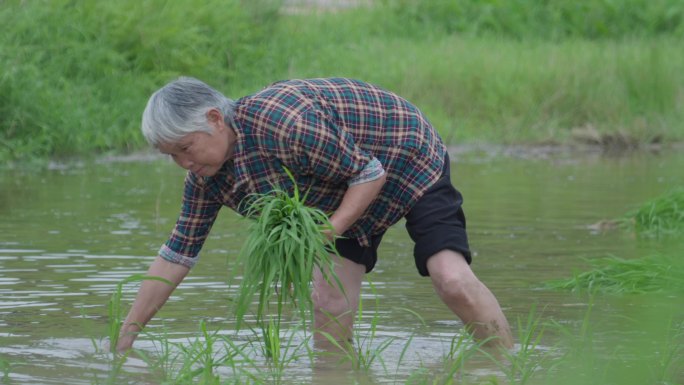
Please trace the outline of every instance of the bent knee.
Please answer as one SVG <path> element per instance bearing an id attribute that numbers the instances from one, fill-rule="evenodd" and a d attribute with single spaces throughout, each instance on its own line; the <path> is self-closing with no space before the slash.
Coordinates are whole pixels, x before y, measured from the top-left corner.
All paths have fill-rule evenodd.
<path id="1" fill-rule="evenodd" d="M 339 317 L 350 313 L 354 310 L 354 306 L 345 296 L 340 293 L 333 294 L 325 293 L 314 293 L 312 296 L 313 304 L 313 308 L 316 313 L 322 314 L 334 317 Z"/>
<path id="2" fill-rule="evenodd" d="M 444 277 L 440 279 L 433 280 L 433 286 L 440 297 L 444 300 L 450 302 L 455 302 L 464 306 L 473 305 L 476 303 L 483 285 L 475 276 L 466 276 L 464 277 Z"/>

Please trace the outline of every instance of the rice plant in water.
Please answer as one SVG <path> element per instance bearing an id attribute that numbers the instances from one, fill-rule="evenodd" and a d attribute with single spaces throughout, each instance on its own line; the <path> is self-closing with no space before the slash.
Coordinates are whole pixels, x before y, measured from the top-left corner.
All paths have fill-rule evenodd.
<path id="1" fill-rule="evenodd" d="M 620 221 L 623 227 L 633 228 L 637 233 L 648 236 L 676 235 L 681 234 L 684 229 L 684 188 L 679 188 L 671 191 L 644 204 L 640 207 L 628 213 Z"/>
<path id="2" fill-rule="evenodd" d="M 666 334 L 660 343 L 660 349 L 654 354 L 656 362 L 652 370 L 654 379 L 656 383 L 665 384 L 676 384 L 678 372 L 680 379 L 684 379 L 684 320 L 677 323 L 670 319 L 666 328 Z"/>
<path id="3" fill-rule="evenodd" d="M 179 372 L 176 383 L 195 383 L 196 379 L 201 384 L 211 385 L 220 383 L 220 378 L 215 372 L 215 368 L 220 366 L 231 357 L 231 353 L 227 352 L 222 356 L 215 357 L 216 349 L 214 346 L 216 339 L 216 332 L 210 333 L 207 328 L 206 323 L 203 319 L 200 324 L 203 339 L 197 339 L 193 342 L 187 345 L 179 345 L 183 353 L 183 368 Z"/>
<path id="4" fill-rule="evenodd" d="M 465 369 L 466 363 L 472 359 L 479 353 L 484 353 L 487 357 L 488 353 L 482 347 L 490 340 L 475 341 L 470 333 L 463 333 L 455 334 L 451 339 L 448 351 L 444 353 L 442 366 L 438 368 L 429 368 L 422 366 L 412 372 L 405 382 L 408 385 L 439 385 L 466 384 L 468 383 L 463 376 Z"/>
<path id="5" fill-rule="evenodd" d="M 519 344 L 518 348 L 514 350 L 501 350 L 505 360 L 495 360 L 505 375 L 509 384 L 527 384 L 533 376 L 541 367 L 546 357 L 538 351 L 544 331 L 544 326 L 541 322 L 541 317 L 536 316 L 536 306 L 533 306 L 524 324 L 519 316 L 517 320 L 518 338 Z"/>
<path id="6" fill-rule="evenodd" d="M 396 363 L 395 376 L 397 376 L 410 347 L 418 328 L 414 328 L 410 336 L 404 341 L 400 342 L 398 337 L 392 336 L 383 338 L 378 335 L 378 327 L 380 320 L 380 296 L 377 295 L 375 287 L 371 280 L 367 280 L 374 299 L 374 311 L 368 321 L 368 327 L 363 329 L 355 327 L 352 340 L 346 341 L 341 341 L 330 333 L 319 331 L 330 345 L 340 351 L 340 363 L 348 361 L 353 369 L 368 372 L 375 363 L 379 363 L 387 374 L 389 371 L 384 359 L 383 355 L 396 342 L 403 344 L 399 357 Z M 419 314 L 409 308 L 395 308 L 395 310 L 405 311 L 416 317 L 421 326 L 425 326 L 425 321 Z M 357 324 L 362 324 L 364 317 L 364 301 L 360 300 L 358 305 L 357 318 Z M 342 327 L 339 321 L 329 315 L 331 322 L 336 322 L 338 327 Z"/>
<path id="7" fill-rule="evenodd" d="M 274 296 L 276 309 L 273 326 L 279 331 L 285 304 L 290 304 L 298 310 L 302 320 L 306 321 L 307 313 L 312 314 L 311 285 L 314 269 L 319 268 L 323 273 L 325 279 L 336 284 L 343 291 L 342 285 L 334 273 L 334 263 L 330 255 L 335 250 L 332 242 L 324 235 L 324 231 L 333 229 L 326 214 L 322 211 L 305 205 L 306 195 L 300 195 L 295 179 L 289 170 L 285 169 L 293 183 L 294 191 L 292 196 L 282 189 L 276 189 L 270 193 L 251 196 L 247 207 L 246 218 L 257 218 L 249 225 L 247 238 L 239 254 L 239 259 L 244 267 L 244 271 L 236 304 L 236 321 L 239 328 L 251 305 L 254 296 L 258 293 L 258 305 L 256 313 L 256 323 L 265 329 L 264 317 L 272 307 L 270 301 Z"/>
<path id="8" fill-rule="evenodd" d="M 299 360 L 301 358 L 308 359 L 312 364 L 315 360 L 313 352 L 309 346 L 310 335 L 296 343 L 296 338 L 300 329 L 296 327 L 292 328 L 283 333 L 277 325 L 277 321 L 273 318 L 269 318 L 268 322 L 264 322 L 264 327 L 261 328 L 261 334 L 263 338 L 263 344 L 260 344 L 261 351 L 267 359 L 270 368 L 270 372 L 263 372 L 262 375 L 268 374 L 270 378 L 268 382 L 275 384 L 283 382 L 285 371 L 289 364 Z"/>
<path id="9" fill-rule="evenodd" d="M 375 312 L 370 320 L 370 324 L 366 332 L 364 333 L 357 329 L 354 331 L 353 340 L 347 341 L 341 341 L 330 333 L 322 331 L 319 331 L 332 346 L 338 349 L 342 354 L 341 361 L 349 361 L 354 369 L 362 369 L 366 371 L 370 370 L 373 363 L 377 361 L 386 369 L 382 354 L 394 341 L 397 337 L 390 337 L 380 342 L 379 343 L 377 334 L 379 321 L 379 314 L 377 310 L 380 303 L 377 294 L 375 297 Z M 363 301 L 359 301 L 357 316 L 357 323 L 361 324 L 363 316 Z M 331 315 L 327 315 L 331 322 L 336 323 L 340 329 L 343 327 L 340 322 Z M 375 294 L 375 286 L 369 281 L 370 290 Z"/>
<path id="10" fill-rule="evenodd" d="M 175 343 L 170 341 L 167 328 L 163 325 L 160 332 L 154 333 L 145 328 L 142 332 L 152 343 L 154 347 L 154 355 L 144 350 L 136 350 L 136 355 L 142 359 L 147 364 L 149 371 L 153 374 L 163 383 L 170 381 L 176 377 L 177 367 L 182 367 L 182 355 Z"/>
<path id="11" fill-rule="evenodd" d="M 123 290 L 123 286 L 128 283 L 149 280 L 153 280 L 163 282 L 169 285 L 173 285 L 171 282 L 161 277 L 140 275 L 139 273 L 126 278 L 118 283 L 115 291 L 110 298 L 108 305 L 108 327 L 109 345 L 111 353 L 117 353 L 116 348 L 123 323 L 123 310 L 121 304 Z"/>
<path id="12" fill-rule="evenodd" d="M 675 292 L 684 291 L 684 264 L 674 258 L 659 254 L 640 258 L 628 260 L 613 256 L 587 260 L 593 268 L 588 271 L 576 273 L 573 278 L 546 282 L 546 286 L 550 288 L 578 291 L 595 291 L 613 293 L 641 293 L 666 291 Z"/>
<path id="13" fill-rule="evenodd" d="M 0 358 L 0 371 L 2 374 L 1 380 L 6 381 L 9 379 L 9 375 L 11 366 L 9 361 L 1 357 Z"/>

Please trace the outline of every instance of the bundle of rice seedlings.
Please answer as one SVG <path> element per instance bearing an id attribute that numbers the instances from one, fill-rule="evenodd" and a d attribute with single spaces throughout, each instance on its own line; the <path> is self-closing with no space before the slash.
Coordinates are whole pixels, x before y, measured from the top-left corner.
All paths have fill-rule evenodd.
<path id="1" fill-rule="evenodd" d="M 257 218 L 249 225 L 247 238 L 238 256 L 244 270 L 243 277 L 236 304 L 236 321 L 239 328 L 251 306 L 254 295 L 258 293 L 258 306 L 256 312 L 256 322 L 262 327 L 271 321 L 264 322 L 264 318 L 275 305 L 275 324 L 279 327 L 285 304 L 289 303 L 300 312 L 302 320 L 306 321 L 307 314 L 312 314 L 311 285 L 314 269 L 318 268 L 322 271 L 324 279 L 335 284 L 342 290 L 342 286 L 334 271 L 334 262 L 329 253 L 336 253 L 333 243 L 322 231 L 334 229 L 324 211 L 304 205 L 306 194 L 301 197 L 293 176 L 286 168 L 286 171 L 293 183 L 295 189 L 292 197 L 284 190 L 276 189 L 270 193 L 251 196 L 246 213 L 246 218 Z M 274 297 L 276 303 L 270 303 Z"/>
<path id="2" fill-rule="evenodd" d="M 672 235 L 680 234 L 684 227 L 684 188 L 679 188 L 668 192 L 644 204 L 635 210 L 628 213 L 622 220 L 623 226 L 630 227 L 640 234 L 649 236 Z"/>
<path id="3" fill-rule="evenodd" d="M 630 260 L 612 256 L 588 260 L 592 267 L 590 271 L 576 272 L 573 278 L 549 281 L 545 283 L 547 287 L 555 289 L 623 294 L 635 294 L 659 292 L 684 292 L 684 264 L 677 258 L 661 254 L 656 254 L 640 258 Z"/>

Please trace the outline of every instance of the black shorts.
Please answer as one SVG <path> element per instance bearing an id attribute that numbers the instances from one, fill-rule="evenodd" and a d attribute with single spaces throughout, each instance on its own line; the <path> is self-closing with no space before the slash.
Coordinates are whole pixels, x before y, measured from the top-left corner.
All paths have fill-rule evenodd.
<path id="1" fill-rule="evenodd" d="M 405 217 L 407 230 L 414 243 L 414 257 L 416 266 L 421 276 L 429 276 L 427 269 L 427 259 L 441 250 L 449 249 L 456 251 L 462 254 L 470 265 L 472 259 L 468 244 L 465 215 L 462 209 L 463 198 L 460 192 L 454 188 L 450 180 L 450 163 L 446 154 L 441 177 L 425 193 L 416 203 Z M 356 239 L 337 239 L 335 245 L 337 250 L 341 256 L 354 262 L 365 265 L 367 274 L 373 269 L 377 261 L 377 251 L 384 233 L 370 237 L 371 247 L 362 247 Z"/>

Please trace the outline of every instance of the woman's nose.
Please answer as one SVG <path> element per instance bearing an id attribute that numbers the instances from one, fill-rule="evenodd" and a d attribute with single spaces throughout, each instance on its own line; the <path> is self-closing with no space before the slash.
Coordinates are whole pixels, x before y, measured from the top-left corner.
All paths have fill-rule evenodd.
<path id="1" fill-rule="evenodd" d="M 181 167 L 189 170 L 193 166 L 193 162 L 187 157 L 185 156 L 177 155 L 173 157 L 174 161 Z"/>

